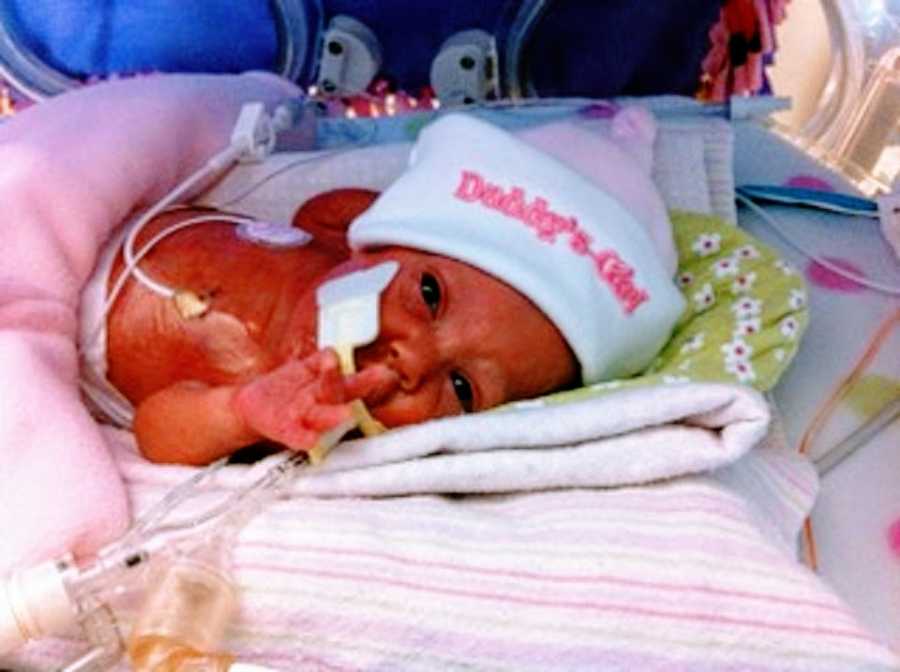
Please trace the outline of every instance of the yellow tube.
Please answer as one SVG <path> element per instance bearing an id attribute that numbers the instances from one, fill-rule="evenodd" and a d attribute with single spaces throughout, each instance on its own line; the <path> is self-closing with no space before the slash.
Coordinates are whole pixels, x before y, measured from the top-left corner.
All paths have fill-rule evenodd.
<path id="1" fill-rule="evenodd" d="M 386 428 L 371 415 L 361 400 L 355 400 L 351 405 L 352 410 L 362 432 L 367 436 L 373 436 L 385 432 Z M 356 372 L 356 368 L 352 346 L 343 346 L 339 345 L 336 350 L 340 363 L 343 375 L 350 375 Z"/>
<path id="2" fill-rule="evenodd" d="M 358 399 L 350 403 L 353 416 L 353 422 L 346 426 L 340 426 L 323 436 L 316 445 L 307 451 L 311 464 L 320 464 L 331 449 L 347 432 L 355 427 L 359 427 L 365 436 L 373 436 L 386 432 L 386 427 L 372 416 L 362 401 Z M 343 375 L 350 375 L 356 372 L 356 367 L 353 355 L 353 346 L 348 344 L 340 344 L 335 347 Z"/>

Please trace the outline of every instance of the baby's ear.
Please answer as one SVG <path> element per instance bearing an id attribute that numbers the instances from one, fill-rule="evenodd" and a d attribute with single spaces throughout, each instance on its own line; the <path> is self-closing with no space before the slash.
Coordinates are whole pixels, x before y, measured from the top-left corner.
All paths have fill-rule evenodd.
<path id="1" fill-rule="evenodd" d="M 643 107 L 632 106 L 623 108 L 613 117 L 611 125 L 611 137 L 615 143 L 636 159 L 645 173 L 649 174 L 652 169 L 653 157 L 653 149 L 657 128 L 653 115 Z"/>

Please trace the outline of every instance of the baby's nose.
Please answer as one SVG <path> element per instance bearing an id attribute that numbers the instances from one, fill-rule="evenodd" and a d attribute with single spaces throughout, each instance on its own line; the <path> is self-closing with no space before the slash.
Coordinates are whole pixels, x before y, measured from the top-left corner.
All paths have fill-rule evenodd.
<path id="1" fill-rule="evenodd" d="M 418 330 L 403 337 L 394 339 L 390 343 L 388 349 L 388 363 L 398 374 L 400 381 L 400 387 L 406 392 L 411 392 L 419 388 L 435 369 L 438 363 L 437 352 L 433 336 L 425 330 Z"/>

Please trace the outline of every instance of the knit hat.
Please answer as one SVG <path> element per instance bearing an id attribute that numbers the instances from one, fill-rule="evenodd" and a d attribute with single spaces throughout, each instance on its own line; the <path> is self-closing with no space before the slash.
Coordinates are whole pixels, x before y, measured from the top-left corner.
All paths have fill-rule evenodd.
<path id="1" fill-rule="evenodd" d="M 644 226 L 616 200 L 572 169 L 494 126 L 467 115 L 451 114 L 424 128 L 410 156 L 410 166 L 349 228 L 348 239 L 354 249 L 392 244 L 439 254 L 473 265 L 512 286 L 538 306 L 563 334 L 579 362 L 584 384 L 631 375 L 647 367 L 668 339 L 685 303 L 665 269 Z M 622 171 L 639 168 L 623 166 Z"/>

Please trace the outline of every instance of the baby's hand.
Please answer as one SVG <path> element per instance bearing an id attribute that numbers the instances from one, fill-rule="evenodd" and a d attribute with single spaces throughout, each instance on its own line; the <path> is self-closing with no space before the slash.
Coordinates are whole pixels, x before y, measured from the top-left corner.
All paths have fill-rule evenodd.
<path id="1" fill-rule="evenodd" d="M 232 404 L 239 415 L 250 428 L 267 438 L 283 444 L 292 450 L 303 451 L 312 448 L 322 434 L 351 418 L 350 401 L 366 396 L 386 384 L 384 371 L 376 368 L 345 377 L 341 373 L 338 359 L 333 350 L 327 349 L 299 360 L 290 360 L 273 370 L 241 386 L 233 397 Z"/>

